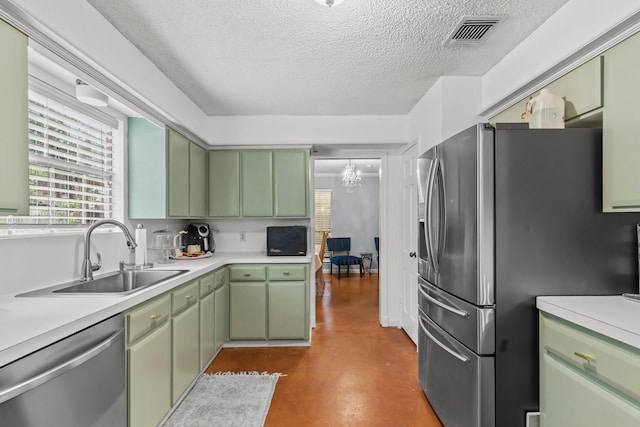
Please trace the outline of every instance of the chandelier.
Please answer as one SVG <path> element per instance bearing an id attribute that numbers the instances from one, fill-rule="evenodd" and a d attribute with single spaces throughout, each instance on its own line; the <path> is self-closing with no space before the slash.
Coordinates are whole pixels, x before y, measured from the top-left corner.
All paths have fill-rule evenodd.
<path id="1" fill-rule="evenodd" d="M 342 184 L 345 189 L 349 192 L 353 192 L 357 188 L 361 186 L 361 173 L 358 169 L 357 172 L 352 164 L 350 159 L 343 173 L 342 180 Z"/>
<path id="2" fill-rule="evenodd" d="M 345 0 L 314 0 L 318 3 L 322 5 L 325 5 L 329 7 L 340 4 L 340 3 Z"/>

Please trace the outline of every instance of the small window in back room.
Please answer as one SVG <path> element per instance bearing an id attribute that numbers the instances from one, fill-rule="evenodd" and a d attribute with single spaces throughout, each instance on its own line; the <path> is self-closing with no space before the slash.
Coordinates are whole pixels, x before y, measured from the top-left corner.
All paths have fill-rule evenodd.
<path id="1" fill-rule="evenodd" d="M 317 248 L 321 245 L 323 231 L 331 231 L 331 204 L 332 190 L 316 189 L 315 194 L 315 244 Z"/>
<path id="2" fill-rule="evenodd" d="M 30 87 L 29 96 L 29 216 L 1 217 L 0 223 L 35 225 L 87 225 L 102 219 L 113 217 L 114 136 L 118 127 L 118 121 L 100 112 L 93 114 L 80 106 L 75 109 L 72 100 L 63 104 L 64 100 L 49 94 L 42 94 Z"/>

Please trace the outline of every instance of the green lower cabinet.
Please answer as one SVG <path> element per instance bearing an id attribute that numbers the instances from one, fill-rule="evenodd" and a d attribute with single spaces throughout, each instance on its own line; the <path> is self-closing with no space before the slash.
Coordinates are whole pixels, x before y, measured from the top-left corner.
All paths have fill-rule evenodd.
<path id="1" fill-rule="evenodd" d="M 267 307 L 267 288 L 265 282 L 230 282 L 230 339 L 235 340 L 263 340 L 267 339 L 267 319 L 266 315 Z"/>
<path id="2" fill-rule="evenodd" d="M 199 305 L 200 305 L 200 369 L 203 369 L 213 356 L 216 350 L 215 345 L 215 293 L 211 291 L 211 293 L 201 298 Z"/>
<path id="3" fill-rule="evenodd" d="M 215 351 L 219 350 L 225 342 L 229 341 L 229 323 L 230 321 L 229 310 L 230 292 L 228 283 L 224 283 L 220 288 L 216 289 L 215 294 Z"/>
<path id="4" fill-rule="evenodd" d="M 306 281 L 292 281 L 272 282 L 270 281 L 268 285 L 268 299 L 269 303 L 268 312 L 268 339 L 308 339 L 307 304 Z"/>
<path id="5" fill-rule="evenodd" d="M 172 311 L 172 347 L 171 351 L 172 357 L 172 402 L 174 404 L 200 372 L 199 329 L 199 307 L 198 303 L 199 281 L 195 280 L 171 293 Z"/>

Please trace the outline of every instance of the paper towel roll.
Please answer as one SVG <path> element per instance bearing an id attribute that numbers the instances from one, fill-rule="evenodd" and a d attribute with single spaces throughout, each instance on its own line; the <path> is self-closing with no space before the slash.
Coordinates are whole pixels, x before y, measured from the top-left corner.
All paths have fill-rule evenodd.
<path id="1" fill-rule="evenodd" d="M 143 265 L 147 263 L 147 242 L 146 229 L 143 228 L 141 224 L 136 227 L 135 233 L 135 241 L 137 245 L 135 249 L 135 265 Z"/>

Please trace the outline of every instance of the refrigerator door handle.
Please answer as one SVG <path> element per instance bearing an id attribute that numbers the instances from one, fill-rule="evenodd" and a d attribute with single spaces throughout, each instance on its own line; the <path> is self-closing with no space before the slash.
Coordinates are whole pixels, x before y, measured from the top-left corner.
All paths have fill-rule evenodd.
<path id="1" fill-rule="evenodd" d="M 438 271 L 444 249 L 444 245 L 446 237 L 447 228 L 446 207 L 446 197 L 444 176 L 444 172 L 442 162 L 438 160 L 437 170 L 439 179 L 438 183 L 440 191 L 438 193 L 440 197 L 439 204 L 439 218 L 440 220 L 438 242 L 438 253 L 436 259 L 438 266 Z"/>
<path id="2" fill-rule="evenodd" d="M 438 340 L 429 332 L 424 324 L 423 318 L 424 317 L 420 316 L 419 323 L 422 330 L 427 336 L 431 340 L 437 345 L 448 353 L 452 356 L 464 363 L 468 363 L 470 359 L 464 355 L 458 353 L 446 346 Z"/>
<path id="3" fill-rule="evenodd" d="M 431 216 L 430 216 L 432 204 L 433 183 L 435 175 L 437 159 L 434 159 L 430 164 L 425 190 L 424 217 L 425 224 L 424 231 L 425 242 L 427 253 L 427 258 L 429 263 L 434 271 L 435 272 L 436 270 L 433 252 L 433 248 L 431 242 Z"/>
<path id="4" fill-rule="evenodd" d="M 461 317 L 467 318 L 470 316 L 468 312 L 463 310 L 458 309 L 445 304 L 437 300 L 431 296 L 426 293 L 423 288 L 423 285 L 420 284 L 419 291 L 426 299 L 447 311 L 448 311 Z"/>

